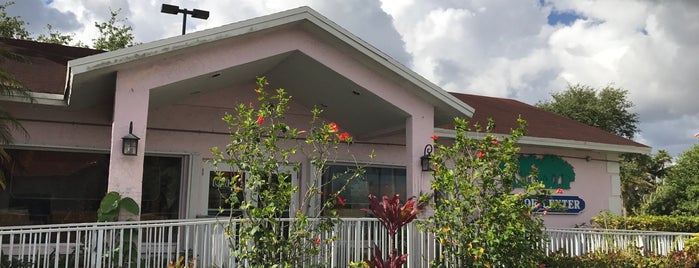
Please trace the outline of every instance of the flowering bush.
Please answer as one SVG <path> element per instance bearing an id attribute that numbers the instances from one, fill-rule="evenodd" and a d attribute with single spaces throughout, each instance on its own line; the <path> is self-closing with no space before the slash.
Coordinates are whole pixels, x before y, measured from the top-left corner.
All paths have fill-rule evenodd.
<path id="1" fill-rule="evenodd" d="M 434 167 L 434 178 L 431 186 L 435 196 L 434 215 L 425 221 L 421 226 L 434 234 L 442 247 L 439 257 L 434 263 L 439 266 L 463 267 L 536 267 L 544 257 L 539 245 L 543 238 L 541 214 L 531 213 L 538 207 L 529 207 L 524 202 L 528 197 L 543 201 L 550 193 L 543 189 L 543 184 L 529 178 L 523 178 L 522 181 L 535 181 L 526 185 L 522 192 L 514 193 L 513 184 L 518 173 L 517 156 L 519 149 L 515 144 L 525 133 L 525 122 L 519 118 L 519 128 L 511 131 L 510 135 L 499 139 L 490 134 L 494 126 L 493 122 L 489 121 L 482 139 L 468 138 L 467 133 L 474 131 L 481 132 L 481 126 L 475 125 L 473 130 L 465 120 L 456 118 L 455 123 L 456 136 L 453 143 L 449 146 L 437 144 L 430 159 Z"/>
<path id="2" fill-rule="evenodd" d="M 295 154 L 302 153 L 310 160 L 312 176 L 318 178 L 326 171 L 328 158 L 333 157 L 342 146 L 346 147 L 353 141 L 349 133 L 338 134 L 339 126 L 335 123 L 325 123 L 320 120 L 321 110 L 313 109 L 312 127 L 307 131 L 300 131 L 284 122 L 291 97 L 281 88 L 271 93 L 265 87 L 269 85 L 264 78 L 258 78 L 256 91 L 258 103 L 240 104 L 236 106 L 236 114 L 226 114 L 223 118 L 230 130 L 230 141 L 225 149 L 212 148 L 214 166 L 229 165 L 236 173 L 218 172 L 214 180 L 214 186 L 220 189 L 228 209 L 242 213 L 231 213 L 230 220 L 225 232 L 229 237 L 232 254 L 247 267 L 292 267 L 309 266 L 309 260 L 319 254 L 323 243 L 332 243 L 332 238 L 321 239 L 321 234 L 333 229 L 333 225 L 340 219 L 336 216 L 312 220 L 322 215 L 324 210 L 330 210 L 337 205 L 343 205 L 344 201 L 340 195 L 344 187 L 333 193 L 323 193 L 318 182 L 310 182 L 299 195 L 299 187 L 291 184 L 291 176 L 285 168 L 291 166 L 296 173 L 300 167 L 289 159 Z M 342 175 L 347 182 L 363 173 L 361 168 L 355 168 Z M 293 196 L 301 196 L 298 206 L 288 215 Z M 317 210 L 311 205 L 318 200 L 321 194 L 328 196 Z M 299 142 L 301 134 L 306 134 L 304 142 Z M 243 221 L 232 223 L 239 218 Z M 326 213 L 333 216 L 337 213 Z"/>

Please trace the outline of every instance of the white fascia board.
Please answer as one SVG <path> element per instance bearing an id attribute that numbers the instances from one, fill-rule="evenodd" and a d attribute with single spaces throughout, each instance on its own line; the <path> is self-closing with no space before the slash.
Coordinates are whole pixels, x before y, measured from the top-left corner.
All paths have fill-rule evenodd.
<path id="1" fill-rule="evenodd" d="M 31 98 L 15 95 L 0 95 L 0 101 L 6 101 L 22 103 L 39 104 L 43 105 L 58 106 L 67 106 L 67 103 L 63 94 L 57 94 L 34 92 L 28 92 Z"/>
<path id="2" fill-rule="evenodd" d="M 647 147 L 642 147 L 623 145 L 618 145 L 592 142 L 569 140 L 550 138 L 546 138 L 523 136 L 518 142 L 519 144 L 526 145 L 545 146 L 550 147 L 574 149 L 624 153 L 633 153 L 648 154 L 651 152 L 651 148 Z M 440 137 L 451 138 L 456 138 L 456 131 L 451 129 L 435 128 L 434 133 Z M 509 136 L 509 135 L 497 133 L 471 132 L 467 132 L 466 136 L 470 138 L 482 138 L 489 134 L 497 136 Z"/>

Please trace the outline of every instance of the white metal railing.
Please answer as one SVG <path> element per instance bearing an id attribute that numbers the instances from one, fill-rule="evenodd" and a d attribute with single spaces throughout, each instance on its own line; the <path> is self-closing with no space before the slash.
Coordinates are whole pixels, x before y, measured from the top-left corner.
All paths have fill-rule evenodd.
<path id="1" fill-rule="evenodd" d="M 33 267 L 145 267 L 149 268 L 166 267 L 168 262 L 174 261 L 180 256 L 196 260 L 196 267 L 238 267 L 235 257 L 231 257 L 231 246 L 237 243 L 224 234 L 224 227 L 229 223 L 227 219 L 186 219 L 180 220 L 72 224 L 0 227 L 0 257 L 6 257 L 8 261 Z M 543 248 L 547 253 L 564 250 L 570 256 L 585 254 L 592 251 L 617 248 L 639 247 L 657 254 L 664 254 L 683 248 L 684 242 L 692 234 L 680 233 L 587 229 L 546 229 L 550 241 L 545 241 Z M 388 237 L 380 222 L 372 218 L 346 218 L 331 231 L 320 235 L 321 240 L 333 238 L 333 242 L 322 246 L 320 253 L 314 261 L 325 264 L 330 267 L 347 267 L 349 262 L 369 259 L 372 245 L 376 242 L 384 254 L 388 254 Z M 398 234 L 396 246 L 400 253 L 410 253 L 408 267 L 429 267 L 429 261 L 434 259 L 439 247 L 431 234 L 418 231 L 415 224 L 411 223 Z M 235 228 L 237 220 L 230 223 Z"/>
<path id="2" fill-rule="evenodd" d="M 564 251 L 569 256 L 577 256 L 596 251 L 608 251 L 614 249 L 636 249 L 651 252 L 657 254 L 666 255 L 673 251 L 682 250 L 686 241 L 694 234 L 690 233 L 625 230 L 599 229 L 573 228 L 568 229 L 547 229 L 546 232 L 549 238 L 545 248 L 546 253 Z"/>

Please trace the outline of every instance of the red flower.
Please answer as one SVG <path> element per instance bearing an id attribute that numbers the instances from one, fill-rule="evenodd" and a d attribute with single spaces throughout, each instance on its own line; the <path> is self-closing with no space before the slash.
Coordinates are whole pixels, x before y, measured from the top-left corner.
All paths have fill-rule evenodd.
<path id="1" fill-rule="evenodd" d="M 345 132 L 339 135 L 339 140 L 343 142 L 346 142 L 351 138 L 349 133 L 347 132 Z"/>
<path id="2" fill-rule="evenodd" d="M 320 245 L 321 241 L 321 239 L 320 238 L 316 238 L 315 241 L 316 245 Z"/>
<path id="3" fill-rule="evenodd" d="M 338 131 L 338 127 L 336 123 L 335 122 L 331 122 L 330 124 L 329 122 L 330 132 L 333 133 L 334 133 Z"/>
<path id="4" fill-rule="evenodd" d="M 437 135 L 432 135 L 430 138 L 434 141 L 435 141 L 440 137 Z"/>
<path id="5" fill-rule="evenodd" d="M 494 145 L 498 145 L 499 144 L 498 140 L 493 140 L 490 142 Z"/>
<path id="6" fill-rule="evenodd" d="M 547 209 L 546 211 L 545 209 L 543 212 L 543 215 L 547 215 L 548 213 Z"/>
<path id="7" fill-rule="evenodd" d="M 341 196 L 337 195 L 336 198 L 338 202 L 341 206 L 345 206 L 345 204 L 346 204 L 344 199 Z"/>
<path id="8" fill-rule="evenodd" d="M 258 116 L 257 120 L 256 121 L 257 124 L 261 124 L 264 123 L 265 120 L 263 116 Z"/>
<path id="9" fill-rule="evenodd" d="M 564 191 L 560 188 L 559 187 L 556 191 L 557 194 L 562 194 L 563 192 Z"/>
<path id="10" fill-rule="evenodd" d="M 476 156 L 479 158 L 481 158 L 485 156 L 485 153 L 481 151 L 479 151 Z"/>
<path id="11" fill-rule="evenodd" d="M 541 204 L 540 203 L 536 203 L 535 207 L 537 208 L 541 206 Z"/>

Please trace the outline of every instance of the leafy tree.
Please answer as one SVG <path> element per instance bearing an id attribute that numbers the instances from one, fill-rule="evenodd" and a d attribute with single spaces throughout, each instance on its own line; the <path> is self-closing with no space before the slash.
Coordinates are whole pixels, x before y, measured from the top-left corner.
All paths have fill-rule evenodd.
<path id="1" fill-rule="evenodd" d="M 97 38 L 93 39 L 95 49 L 106 50 L 110 51 L 135 45 L 134 41 L 134 36 L 132 32 L 132 27 L 127 25 L 126 19 L 117 19 L 120 9 L 116 11 L 110 10 L 111 18 L 106 22 L 99 23 L 95 22 L 95 27 L 99 29 L 100 34 Z"/>
<path id="2" fill-rule="evenodd" d="M 540 181 L 532 180 L 532 176 L 521 180 L 532 181 L 523 187 L 523 192 L 513 193 L 513 183 L 520 180 L 515 177 L 518 172 L 517 158 L 519 149 L 515 144 L 525 133 L 523 120 L 519 119 L 520 127 L 500 139 L 491 134 L 494 123 L 489 121 L 482 139 L 470 138 L 466 135 L 473 130 L 464 119 L 455 118 L 456 137 L 450 145 L 437 144 L 435 152 L 429 159 L 434 165 L 434 177 L 431 188 L 435 193 L 434 215 L 428 219 L 423 227 L 434 234 L 441 246 L 440 258 L 435 260 L 437 267 L 537 267 L 544 256 L 540 248 L 544 235 L 542 230 L 543 224 L 539 213 L 535 213 L 549 194 Z M 525 205 L 525 199 L 539 200 L 536 206 Z M 475 125 L 475 131 L 481 132 L 481 126 Z M 545 207 L 542 213 L 546 214 L 550 207 Z"/>
<path id="3" fill-rule="evenodd" d="M 652 215 L 699 215 L 699 145 L 693 145 L 692 147 L 678 156 L 675 165 L 668 168 L 662 182 L 643 204 L 640 210 L 644 213 Z"/>
<path id="4" fill-rule="evenodd" d="M 540 102 L 535 105 L 540 108 L 604 130 L 628 138 L 633 138 L 635 133 L 639 131 L 637 126 L 638 122 L 638 114 L 630 112 L 629 109 L 633 107 L 633 103 L 627 99 L 627 91 L 625 90 L 608 86 L 598 91 L 590 86 L 576 84 L 578 85 L 568 85 L 566 90 L 561 93 L 552 93 L 553 102 Z"/>
<path id="5" fill-rule="evenodd" d="M 628 138 L 633 138 L 638 131 L 638 114 L 628 111 L 635 105 L 627 99 L 627 91 L 625 90 L 608 86 L 598 90 L 586 85 L 576 85 L 568 85 L 564 92 L 551 94 L 553 100 L 549 102 L 540 102 L 535 105 L 540 108 L 597 128 Z M 661 150 L 654 156 L 635 154 L 623 154 L 620 163 L 622 197 L 626 213 L 635 214 L 638 209 L 644 196 L 654 190 L 656 180 L 661 176 L 664 165 L 671 160 L 669 155 Z"/>
<path id="6" fill-rule="evenodd" d="M 26 22 L 22 20 L 20 16 L 7 16 L 6 8 L 14 4 L 14 1 L 10 1 L 0 5 L 0 37 L 16 39 L 29 39 L 30 34 L 25 28 Z"/>
<path id="7" fill-rule="evenodd" d="M 637 214 L 645 196 L 655 191 L 657 182 L 661 181 L 666 169 L 666 165 L 671 162 L 672 158 L 665 150 L 659 150 L 655 155 L 635 154 L 624 154 L 623 159 L 620 163 L 621 182 L 624 182 L 621 189 L 624 207 L 627 214 Z"/>
<path id="8" fill-rule="evenodd" d="M 50 43 L 64 45 L 69 45 L 73 40 L 74 35 L 64 34 L 62 34 L 58 31 L 53 29 L 53 25 L 47 24 L 46 27 L 48 34 L 48 35 L 41 34 L 37 37 L 37 41 L 46 43 Z"/>

